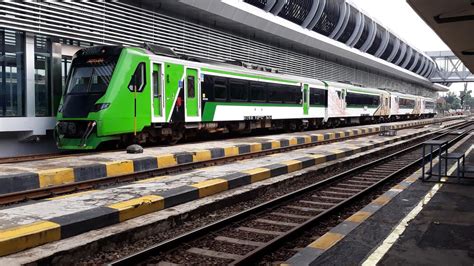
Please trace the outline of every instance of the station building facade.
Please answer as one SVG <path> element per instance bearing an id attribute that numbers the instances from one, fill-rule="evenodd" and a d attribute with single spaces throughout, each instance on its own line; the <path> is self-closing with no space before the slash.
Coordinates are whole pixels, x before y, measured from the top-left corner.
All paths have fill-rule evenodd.
<path id="1" fill-rule="evenodd" d="M 135 46 L 148 42 L 173 48 L 177 53 L 217 60 L 238 60 L 256 64 L 278 68 L 280 72 L 333 81 L 350 81 L 369 86 L 409 92 L 432 97 L 435 93 L 426 83 L 418 83 L 381 72 L 374 68 L 358 65 L 318 50 L 313 50 L 258 32 L 243 25 L 227 27 L 227 23 L 212 14 L 208 16 L 201 10 L 198 17 L 192 15 L 192 10 L 198 10 L 181 0 L 177 1 L 58 2 L 0 2 L 0 148 L 0 157 L 5 157 L 28 153 L 53 152 L 55 148 L 52 133 L 55 123 L 54 117 L 56 113 L 73 55 L 78 49 L 95 45 L 126 45 Z M 428 70 L 428 60 L 423 57 L 413 74 L 424 78 Z M 266 9 L 257 1 L 239 1 L 239 4 Z M 391 44 L 384 36 L 392 37 L 384 31 L 379 40 Z M 220 4 L 228 0 L 210 0 Z M 363 35 L 364 27 L 357 26 Z M 269 1 L 281 5 L 283 1 Z M 296 1 L 284 1 L 287 5 Z M 351 16 L 344 14 L 348 19 L 349 24 Z M 392 46 L 400 42 L 395 40 Z M 330 18 L 328 12 L 325 19 Z"/>

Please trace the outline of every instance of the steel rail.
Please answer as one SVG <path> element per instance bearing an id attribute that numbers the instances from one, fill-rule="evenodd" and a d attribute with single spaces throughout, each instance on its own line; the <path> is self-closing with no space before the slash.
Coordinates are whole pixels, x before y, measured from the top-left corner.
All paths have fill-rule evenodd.
<path id="1" fill-rule="evenodd" d="M 215 232 L 238 222 L 257 215 L 270 209 L 274 209 L 278 206 L 290 201 L 306 193 L 319 189 L 349 176 L 363 171 L 397 157 L 417 149 L 421 147 L 422 143 L 420 143 L 392 154 L 355 168 L 336 175 L 303 188 L 258 205 L 228 217 L 189 232 L 172 239 L 167 240 L 113 262 L 109 265 L 131 265 L 140 263 L 151 257 L 174 249 L 179 247 L 184 243 L 194 240 L 207 235 L 211 232 Z M 314 225 L 314 223 L 349 204 L 355 200 L 372 191 L 389 180 L 417 164 L 421 163 L 423 158 L 420 155 L 420 159 L 400 169 L 384 178 L 333 207 L 315 216 L 306 222 L 292 229 L 262 246 L 243 256 L 237 261 L 235 261 L 231 264 L 238 265 L 247 265 L 255 262 L 259 258 L 283 243 L 295 235 Z M 465 123 L 453 125 L 436 132 L 432 132 L 432 134 L 440 133 L 442 134 L 431 139 L 440 138 L 451 134 L 452 127 L 460 129 L 470 126 L 473 122 L 463 122 Z M 466 135 L 468 131 L 466 130 L 447 143 L 449 147 Z M 448 131 L 443 134 L 439 131 Z"/>

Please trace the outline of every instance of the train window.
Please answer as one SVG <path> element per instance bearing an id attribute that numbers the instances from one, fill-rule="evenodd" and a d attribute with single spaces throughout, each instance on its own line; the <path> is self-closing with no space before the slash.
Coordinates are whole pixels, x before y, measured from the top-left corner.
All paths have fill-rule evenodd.
<path id="1" fill-rule="evenodd" d="M 268 86 L 268 98 L 269 102 L 280 103 L 283 101 L 284 97 L 288 96 L 286 95 L 285 94 L 284 88 L 282 85 L 278 84 L 269 83 Z"/>
<path id="2" fill-rule="evenodd" d="M 248 96 L 247 87 L 248 82 L 239 80 L 231 79 L 229 81 L 230 95 L 231 101 L 246 101 L 248 100 Z"/>
<path id="3" fill-rule="evenodd" d="M 294 96 L 294 101 L 291 103 L 302 104 L 302 100 L 303 94 L 301 88 L 302 87 L 296 86 L 288 86 L 288 88 L 290 91 Z"/>
<path id="4" fill-rule="evenodd" d="M 415 100 L 411 99 L 401 98 L 399 98 L 399 108 L 404 108 L 411 109 L 415 107 Z"/>
<path id="5" fill-rule="evenodd" d="M 342 91 L 336 91 L 339 99 L 342 99 Z"/>
<path id="6" fill-rule="evenodd" d="M 227 99 L 227 79 L 223 78 L 217 78 L 217 76 L 214 80 L 214 96 L 215 100 L 222 100 L 226 101 Z"/>
<path id="7" fill-rule="evenodd" d="M 346 97 L 346 102 L 348 107 L 377 107 L 380 103 L 380 97 L 377 95 L 360 94 L 358 93 L 347 92 Z"/>
<path id="8" fill-rule="evenodd" d="M 425 108 L 428 109 L 434 109 L 435 105 L 434 102 L 427 102 L 429 101 L 425 102 Z"/>
<path id="9" fill-rule="evenodd" d="M 137 92 L 141 92 L 144 90 L 146 83 L 146 78 L 145 74 L 146 70 L 145 63 L 141 62 L 143 63 L 139 63 L 133 75 L 132 76 L 128 86 L 128 89 L 132 92 L 136 91 Z"/>
<path id="10" fill-rule="evenodd" d="M 154 97 L 159 97 L 160 95 L 160 89 L 159 91 L 160 85 L 159 72 L 157 71 L 153 71 L 153 76 L 152 74 L 153 82 L 153 93 Z"/>
<path id="11" fill-rule="evenodd" d="M 322 106 L 327 107 L 327 101 L 328 95 L 327 90 L 323 89 L 315 88 L 310 88 L 310 105 L 315 106 Z"/>
<path id="12" fill-rule="evenodd" d="M 258 102 L 265 102 L 266 100 L 265 88 L 264 83 L 256 82 L 251 82 L 250 85 L 250 95 L 251 101 Z"/>
<path id="13" fill-rule="evenodd" d="M 296 93 L 293 89 L 292 87 L 288 86 L 281 86 L 283 87 L 279 90 L 283 91 L 284 89 L 284 96 L 283 94 L 281 98 L 282 98 L 284 103 L 290 103 L 292 104 L 296 102 Z"/>
<path id="14" fill-rule="evenodd" d="M 187 79 L 187 97 L 190 98 L 194 98 L 195 96 L 195 77 L 193 76 L 188 76 Z"/>
<path id="15" fill-rule="evenodd" d="M 203 95 L 206 95 L 207 99 L 204 97 L 203 98 L 203 100 L 213 100 L 214 95 L 213 90 L 214 80 L 212 76 L 206 75 L 204 76 L 204 80 L 201 87 Z"/>

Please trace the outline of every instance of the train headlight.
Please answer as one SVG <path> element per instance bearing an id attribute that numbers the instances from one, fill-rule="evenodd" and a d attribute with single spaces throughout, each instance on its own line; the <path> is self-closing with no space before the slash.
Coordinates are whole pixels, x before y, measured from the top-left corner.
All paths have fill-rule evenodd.
<path id="1" fill-rule="evenodd" d="M 94 107 L 94 112 L 97 112 L 105 109 L 109 107 L 110 105 L 110 103 L 97 103 L 99 104 L 95 104 Z"/>

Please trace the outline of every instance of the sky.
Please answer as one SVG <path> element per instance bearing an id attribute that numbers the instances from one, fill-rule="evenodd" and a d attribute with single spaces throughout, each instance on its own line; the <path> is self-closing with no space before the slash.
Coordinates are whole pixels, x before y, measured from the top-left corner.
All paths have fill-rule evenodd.
<path id="1" fill-rule="evenodd" d="M 353 3 L 357 7 L 361 9 L 365 13 L 376 19 L 381 24 L 389 29 L 404 41 L 416 48 L 422 51 L 433 51 L 450 50 L 449 48 L 436 34 L 415 12 L 405 0 L 348 0 L 347 2 Z M 450 86 L 450 90 L 458 93 L 459 91 L 463 90 L 464 86 L 461 82 Z M 474 90 L 474 83 L 470 83 L 468 89 Z"/>

